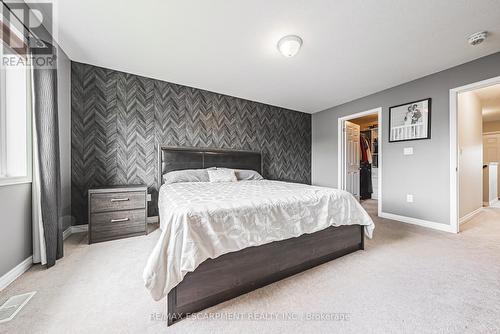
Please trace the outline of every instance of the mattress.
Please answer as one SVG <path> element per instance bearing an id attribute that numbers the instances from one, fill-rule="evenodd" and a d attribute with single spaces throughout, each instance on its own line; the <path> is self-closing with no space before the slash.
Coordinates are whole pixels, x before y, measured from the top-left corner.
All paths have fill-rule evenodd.
<path id="1" fill-rule="evenodd" d="M 262 180 L 258 181 L 223 182 L 219 183 L 201 182 L 178 183 L 161 186 L 159 194 L 159 208 L 161 235 L 148 260 L 143 275 L 145 285 L 154 299 L 159 300 L 166 296 L 170 290 L 180 283 L 186 274 L 195 270 L 203 261 L 231 252 L 280 240 L 296 237 L 306 233 L 313 233 L 332 226 L 351 225 L 355 224 L 364 225 L 366 235 L 371 238 L 374 228 L 374 224 L 370 217 L 353 196 L 348 192 L 336 189 L 276 181 Z"/>

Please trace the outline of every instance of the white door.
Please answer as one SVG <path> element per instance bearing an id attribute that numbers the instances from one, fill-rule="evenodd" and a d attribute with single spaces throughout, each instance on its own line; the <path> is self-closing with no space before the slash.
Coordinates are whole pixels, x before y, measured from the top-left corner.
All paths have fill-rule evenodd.
<path id="1" fill-rule="evenodd" d="M 499 140 L 498 140 L 500 136 L 496 134 L 492 134 L 490 135 L 484 135 L 483 138 L 483 161 L 486 165 L 487 164 L 491 162 L 499 162 L 499 151 L 500 147 L 499 144 Z"/>
<path id="2" fill-rule="evenodd" d="M 345 160 L 345 190 L 349 192 L 359 199 L 360 195 L 360 126 L 345 120 L 344 125 Z"/>
<path id="3" fill-rule="evenodd" d="M 483 164 L 488 164 L 491 162 L 500 162 L 500 134 L 488 134 L 483 136 Z M 500 189 L 500 173 L 497 179 L 498 184 L 497 189 Z"/>

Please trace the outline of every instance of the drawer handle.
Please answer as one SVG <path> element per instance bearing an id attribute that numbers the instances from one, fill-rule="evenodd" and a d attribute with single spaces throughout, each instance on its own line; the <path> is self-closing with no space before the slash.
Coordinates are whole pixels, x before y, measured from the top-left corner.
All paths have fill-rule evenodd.
<path id="1" fill-rule="evenodd" d="M 112 197 L 111 202 L 116 202 L 129 201 L 129 198 L 113 198 Z"/>
<path id="2" fill-rule="evenodd" d="M 120 222 L 124 222 L 129 220 L 129 218 L 121 218 L 117 219 L 111 219 L 110 221 L 111 223 Z"/>

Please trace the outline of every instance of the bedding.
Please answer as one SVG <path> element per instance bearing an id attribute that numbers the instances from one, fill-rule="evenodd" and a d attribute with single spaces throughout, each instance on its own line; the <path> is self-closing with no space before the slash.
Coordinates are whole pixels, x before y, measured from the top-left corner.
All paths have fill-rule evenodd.
<path id="1" fill-rule="evenodd" d="M 209 176 L 208 171 L 216 168 L 209 168 L 207 169 L 191 169 L 174 171 L 167 173 L 163 175 L 163 180 L 165 184 L 168 184 L 184 182 L 209 182 Z"/>
<path id="2" fill-rule="evenodd" d="M 351 225 L 355 224 L 364 225 L 366 234 L 370 239 L 375 226 L 370 217 L 354 197 L 350 193 L 335 189 L 269 180 L 214 183 L 201 182 L 165 184 L 161 186 L 159 196 L 160 223 L 161 235 L 148 260 L 143 275 L 145 285 L 154 299 L 159 300 L 166 296 L 171 289 L 181 282 L 186 274 L 193 271 L 204 261 L 230 252 L 319 231 L 331 226 Z"/>
<path id="3" fill-rule="evenodd" d="M 257 172 L 253 170 L 234 169 L 234 172 L 236 176 L 238 181 L 253 180 L 263 180 L 264 178 Z M 219 169 L 228 169 L 226 168 L 216 168 Z"/>
<path id="4" fill-rule="evenodd" d="M 231 169 L 218 169 L 214 170 L 210 170 L 208 171 L 209 179 L 210 182 L 234 182 L 238 181 L 235 174 L 235 171 Z"/>

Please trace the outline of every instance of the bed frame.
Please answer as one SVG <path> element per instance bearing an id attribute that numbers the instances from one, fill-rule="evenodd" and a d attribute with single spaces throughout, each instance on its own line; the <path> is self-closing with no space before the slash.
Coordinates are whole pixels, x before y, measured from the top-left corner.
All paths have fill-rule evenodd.
<path id="1" fill-rule="evenodd" d="M 188 273 L 180 283 L 168 293 L 168 326 L 189 315 L 251 291 L 355 251 L 364 249 L 364 228 L 359 225 L 347 225 L 339 227 L 332 227 L 310 234 L 305 234 L 299 237 L 274 242 L 255 247 L 251 247 L 204 261 L 195 271 Z M 162 174 L 170 171 L 197 168 L 222 167 L 255 170 L 262 174 L 262 158 L 259 152 L 159 146 L 159 183 L 162 183 Z"/>

